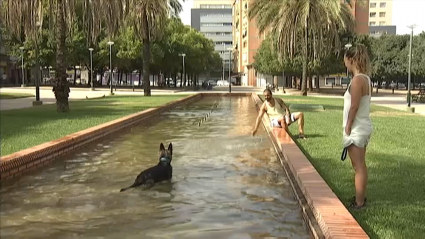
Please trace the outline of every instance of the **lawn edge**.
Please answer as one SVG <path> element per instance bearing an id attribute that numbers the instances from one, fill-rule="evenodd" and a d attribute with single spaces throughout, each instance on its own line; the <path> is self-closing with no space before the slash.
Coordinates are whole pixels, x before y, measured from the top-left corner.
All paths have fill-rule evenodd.
<path id="1" fill-rule="evenodd" d="M 0 162 L 0 182 L 18 177 L 37 168 L 41 168 L 55 161 L 58 157 L 69 153 L 87 144 L 111 134 L 112 133 L 125 129 L 151 117 L 159 114 L 165 111 L 180 105 L 191 102 L 202 97 L 202 94 L 198 93 L 173 101 L 167 103 L 163 105 L 132 114 L 92 127 L 65 136 L 55 140 L 44 143 L 7 155 L 1 157 Z"/>

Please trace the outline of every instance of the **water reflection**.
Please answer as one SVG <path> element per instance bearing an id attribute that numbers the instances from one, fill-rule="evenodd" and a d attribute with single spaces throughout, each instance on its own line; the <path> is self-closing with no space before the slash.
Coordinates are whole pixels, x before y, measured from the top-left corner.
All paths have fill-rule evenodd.
<path id="1" fill-rule="evenodd" d="M 261 238 L 265 237 L 296 238 L 309 238 L 289 184 L 277 160 L 271 144 L 262 128 L 256 137 L 251 137 L 249 133 L 255 120 L 256 112 L 248 97 L 230 99 L 220 98 L 218 106 L 200 126 L 195 125 L 211 108 L 218 98 L 207 98 L 196 103 L 190 108 L 182 107 L 162 115 L 159 119 L 133 128 L 126 133 L 103 140 L 40 172 L 35 172 L 14 182 L 6 182 L 1 189 L 1 238 L 219 238 Z M 172 142 L 174 147 L 173 164 L 174 169 L 172 183 L 163 182 L 149 190 L 135 189 L 120 193 L 120 188 L 130 185 L 140 171 L 157 163 L 159 142 Z"/>

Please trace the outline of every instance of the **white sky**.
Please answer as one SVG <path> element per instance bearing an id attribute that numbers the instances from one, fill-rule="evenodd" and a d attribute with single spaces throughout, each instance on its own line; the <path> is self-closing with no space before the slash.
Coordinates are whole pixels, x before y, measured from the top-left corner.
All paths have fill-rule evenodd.
<path id="1" fill-rule="evenodd" d="M 410 34 L 411 30 L 406 26 L 414 24 L 418 25 L 414 30 L 414 35 L 418 34 L 423 31 L 425 31 L 425 0 L 393 0 L 393 23 L 397 28 L 397 34 Z"/>
<path id="2" fill-rule="evenodd" d="M 410 34 L 410 29 L 406 27 L 412 24 L 416 24 L 417 26 L 414 30 L 415 35 L 425 30 L 425 0 L 393 0 L 393 23 L 397 28 L 397 34 Z M 193 0 L 186 0 L 183 4 L 183 10 L 180 16 L 184 24 L 191 25 L 191 8 L 193 5 Z"/>
<path id="3" fill-rule="evenodd" d="M 191 9 L 193 5 L 193 0 L 186 0 L 183 4 L 182 2 L 183 7 L 183 11 L 180 13 L 180 17 L 183 23 L 183 24 L 191 26 Z"/>

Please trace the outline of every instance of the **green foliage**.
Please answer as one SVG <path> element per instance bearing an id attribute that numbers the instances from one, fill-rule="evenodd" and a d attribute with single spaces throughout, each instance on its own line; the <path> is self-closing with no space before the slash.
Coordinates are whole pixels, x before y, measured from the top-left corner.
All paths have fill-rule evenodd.
<path id="1" fill-rule="evenodd" d="M 308 62 L 308 71 L 314 75 L 326 75 L 344 73 L 346 70 L 343 59 L 345 44 L 350 43 L 354 46 L 360 43 L 366 46 L 369 51 L 372 67 L 372 75 L 375 80 L 381 81 L 385 79 L 396 80 L 402 82 L 406 81 L 408 72 L 408 56 L 410 39 L 410 35 L 384 35 L 378 38 L 370 37 L 369 35 L 357 34 L 340 34 L 342 46 L 337 52 L 331 52 L 326 56 L 312 60 Z M 299 54 L 295 54 L 293 60 L 290 60 L 277 53 L 276 48 L 277 42 L 276 38 L 270 33 L 262 43 L 255 56 L 254 67 L 258 72 L 273 75 L 281 74 L 283 65 L 286 74 L 294 74 L 300 77 L 302 70 L 302 59 Z M 425 32 L 413 37 L 412 52 L 412 74 L 417 77 L 424 78 L 425 74 Z"/>
<path id="2" fill-rule="evenodd" d="M 108 41 L 113 41 L 112 52 L 112 66 L 120 71 L 128 73 L 143 68 L 143 59 L 142 54 L 144 33 L 136 32 L 142 30 L 133 24 L 135 20 L 142 18 L 131 19 L 137 11 L 127 15 L 127 24 L 118 25 L 117 34 L 111 34 L 112 30 L 108 28 L 108 22 L 99 21 L 103 30 L 91 36 L 87 27 L 90 10 L 84 8 L 83 1 L 76 1 L 75 15 L 72 22 L 69 22 L 68 30 L 70 34 L 66 34 L 66 56 L 64 60 L 69 68 L 78 65 L 89 68 L 90 64 L 90 53 L 88 48 L 93 47 L 93 66 L 95 71 L 100 72 L 109 68 L 109 59 L 110 55 Z M 182 58 L 178 54 L 186 53 L 185 69 L 187 74 L 200 74 L 207 73 L 216 69 L 221 69 L 221 58 L 214 50 L 213 42 L 200 33 L 183 24 L 180 19 L 172 17 L 165 20 L 164 24 L 155 25 L 158 29 L 152 32 L 161 32 L 150 41 L 150 74 L 157 74 L 161 73 L 174 74 L 182 71 Z M 35 66 L 36 54 L 36 39 L 39 47 L 38 59 L 41 66 L 55 68 L 56 62 L 56 44 L 55 29 L 51 27 L 51 22 L 55 20 L 53 15 L 48 15 L 52 12 L 46 10 L 42 13 L 44 19 L 41 34 L 35 37 L 21 39 L 11 32 L 7 31 L 5 27 L 1 27 L 4 41 L 8 48 L 8 54 L 20 61 L 21 57 L 21 51 L 19 47 L 24 46 L 24 62 L 26 69 Z M 168 1 L 175 14 L 181 11 L 181 4 L 176 0 Z"/>
<path id="3" fill-rule="evenodd" d="M 371 39 L 372 61 L 372 76 L 379 81 L 384 80 L 405 82 L 407 80 L 410 37 L 409 35 L 384 35 L 378 38 Z M 425 74 L 425 32 L 413 37 L 412 48 L 412 74 L 420 78 L 424 78 Z"/>

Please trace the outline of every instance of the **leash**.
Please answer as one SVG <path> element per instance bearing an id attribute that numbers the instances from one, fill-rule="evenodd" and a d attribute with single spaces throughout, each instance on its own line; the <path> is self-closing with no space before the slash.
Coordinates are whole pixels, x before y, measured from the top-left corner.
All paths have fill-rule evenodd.
<path id="1" fill-rule="evenodd" d="M 343 162 L 346 158 L 348 150 L 347 148 L 344 148 L 341 155 L 341 159 Z"/>

